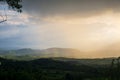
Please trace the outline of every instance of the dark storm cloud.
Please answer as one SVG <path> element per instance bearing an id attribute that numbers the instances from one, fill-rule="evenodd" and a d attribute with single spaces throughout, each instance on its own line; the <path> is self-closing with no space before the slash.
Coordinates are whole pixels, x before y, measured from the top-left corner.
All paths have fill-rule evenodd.
<path id="1" fill-rule="evenodd" d="M 25 10 L 30 13 L 33 14 L 41 15 L 42 16 L 63 15 L 67 15 L 78 14 L 82 16 L 87 16 L 95 14 L 98 14 L 108 9 L 112 9 L 114 11 L 119 11 L 120 9 L 120 0 L 24 0 L 23 2 L 23 6 L 24 10 Z"/>

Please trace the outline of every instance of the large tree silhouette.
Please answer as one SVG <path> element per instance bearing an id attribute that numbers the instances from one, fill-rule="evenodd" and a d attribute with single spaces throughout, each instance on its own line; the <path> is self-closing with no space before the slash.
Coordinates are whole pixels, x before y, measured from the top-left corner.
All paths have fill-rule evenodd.
<path id="1" fill-rule="evenodd" d="M 10 10 L 11 9 L 12 9 L 18 12 L 22 12 L 22 8 L 21 10 L 22 6 L 22 3 L 21 5 L 22 0 L 0 0 L 0 2 L 6 2 L 8 5 Z"/>

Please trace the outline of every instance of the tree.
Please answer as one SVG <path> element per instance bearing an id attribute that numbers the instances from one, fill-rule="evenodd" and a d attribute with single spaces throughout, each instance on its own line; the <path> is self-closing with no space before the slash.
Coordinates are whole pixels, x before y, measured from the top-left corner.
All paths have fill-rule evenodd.
<path id="1" fill-rule="evenodd" d="M 109 80 L 120 80 L 120 75 L 119 77 L 120 71 L 120 57 L 116 59 L 113 59 L 111 65 L 109 73 L 109 75 L 111 79 Z"/>
<path id="2" fill-rule="evenodd" d="M 69 73 L 68 72 L 65 76 L 65 80 L 73 80 L 73 76 Z"/>
<path id="3" fill-rule="evenodd" d="M 21 5 L 22 0 L 0 0 L 0 2 L 6 2 L 8 5 L 10 10 L 11 9 L 12 9 L 18 12 L 22 12 L 22 8 L 21 10 L 22 6 L 22 3 Z"/>
<path id="4" fill-rule="evenodd" d="M 12 9 L 13 10 L 21 13 L 22 11 L 21 7 L 22 9 L 22 3 L 21 5 L 22 0 L 0 0 L 0 2 L 4 2 L 4 3 L 8 4 L 9 9 Z M 1 14 L 2 20 L 1 19 L 0 23 L 6 22 L 4 21 L 7 21 L 7 16 L 6 13 L 4 18 Z M 5 13 L 5 10 L 4 11 Z"/>

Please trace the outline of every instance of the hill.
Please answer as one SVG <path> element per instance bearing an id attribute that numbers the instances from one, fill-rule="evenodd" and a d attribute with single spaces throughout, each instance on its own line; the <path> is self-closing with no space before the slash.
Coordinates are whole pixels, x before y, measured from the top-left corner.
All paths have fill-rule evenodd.
<path id="1" fill-rule="evenodd" d="M 37 50 L 28 48 L 23 48 L 25 49 L 11 50 L 2 50 L 1 48 L 0 52 L 0 56 L 7 59 L 20 60 L 28 60 L 26 61 L 42 58 L 50 58 L 58 61 L 62 61 L 67 62 L 78 65 L 84 64 L 83 65 L 99 66 L 108 66 L 112 63 L 110 62 L 115 58 L 103 58 L 97 59 L 99 58 L 95 59 L 78 59 L 74 58 L 76 56 L 73 56 L 79 54 L 79 55 L 83 53 L 78 50 L 69 48 L 50 48 L 41 50 Z"/>
<path id="2" fill-rule="evenodd" d="M 26 56 L 31 56 L 35 58 L 36 56 L 36 58 L 40 58 L 43 57 L 41 58 L 46 57 L 76 57 L 73 55 L 81 54 L 81 52 L 79 50 L 67 48 L 50 48 L 41 50 L 37 50 L 28 48 L 23 48 L 25 49 L 11 50 L 0 50 L 0 56 L 4 56 L 9 58 L 10 57 L 14 57 L 18 56 L 17 57 L 24 56 L 28 55 Z"/>
<path id="3" fill-rule="evenodd" d="M 0 69 L 0 79 L 3 80 L 87 80 L 85 79 L 93 80 L 97 80 L 98 78 L 102 78 L 102 79 L 106 77 L 106 73 L 108 69 L 108 67 L 104 67 L 104 66 L 99 68 L 95 67 L 96 66 L 92 67 L 88 65 L 77 65 L 67 62 L 55 60 L 46 58 L 42 59 L 38 59 L 29 61 L 20 61 L 12 60 L 1 58 L 0 59 L 0 64 L 1 62 Z"/>

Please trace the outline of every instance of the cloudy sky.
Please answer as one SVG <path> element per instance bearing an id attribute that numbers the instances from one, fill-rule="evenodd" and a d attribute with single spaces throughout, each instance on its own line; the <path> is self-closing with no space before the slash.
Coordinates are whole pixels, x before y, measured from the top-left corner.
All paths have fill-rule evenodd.
<path id="1" fill-rule="evenodd" d="M 23 3 L 23 13 L 19 13 L 12 11 L 8 11 L 7 9 L 8 21 L 0 24 L 0 48 L 26 48 L 43 49 L 52 47 L 73 48 L 79 49 L 82 52 L 88 56 L 93 57 L 91 56 L 98 57 L 104 57 L 119 56 L 120 52 L 120 0 L 23 0 L 22 5 Z M 0 8 L 1 15 L 4 15 L 4 11 Z"/>

